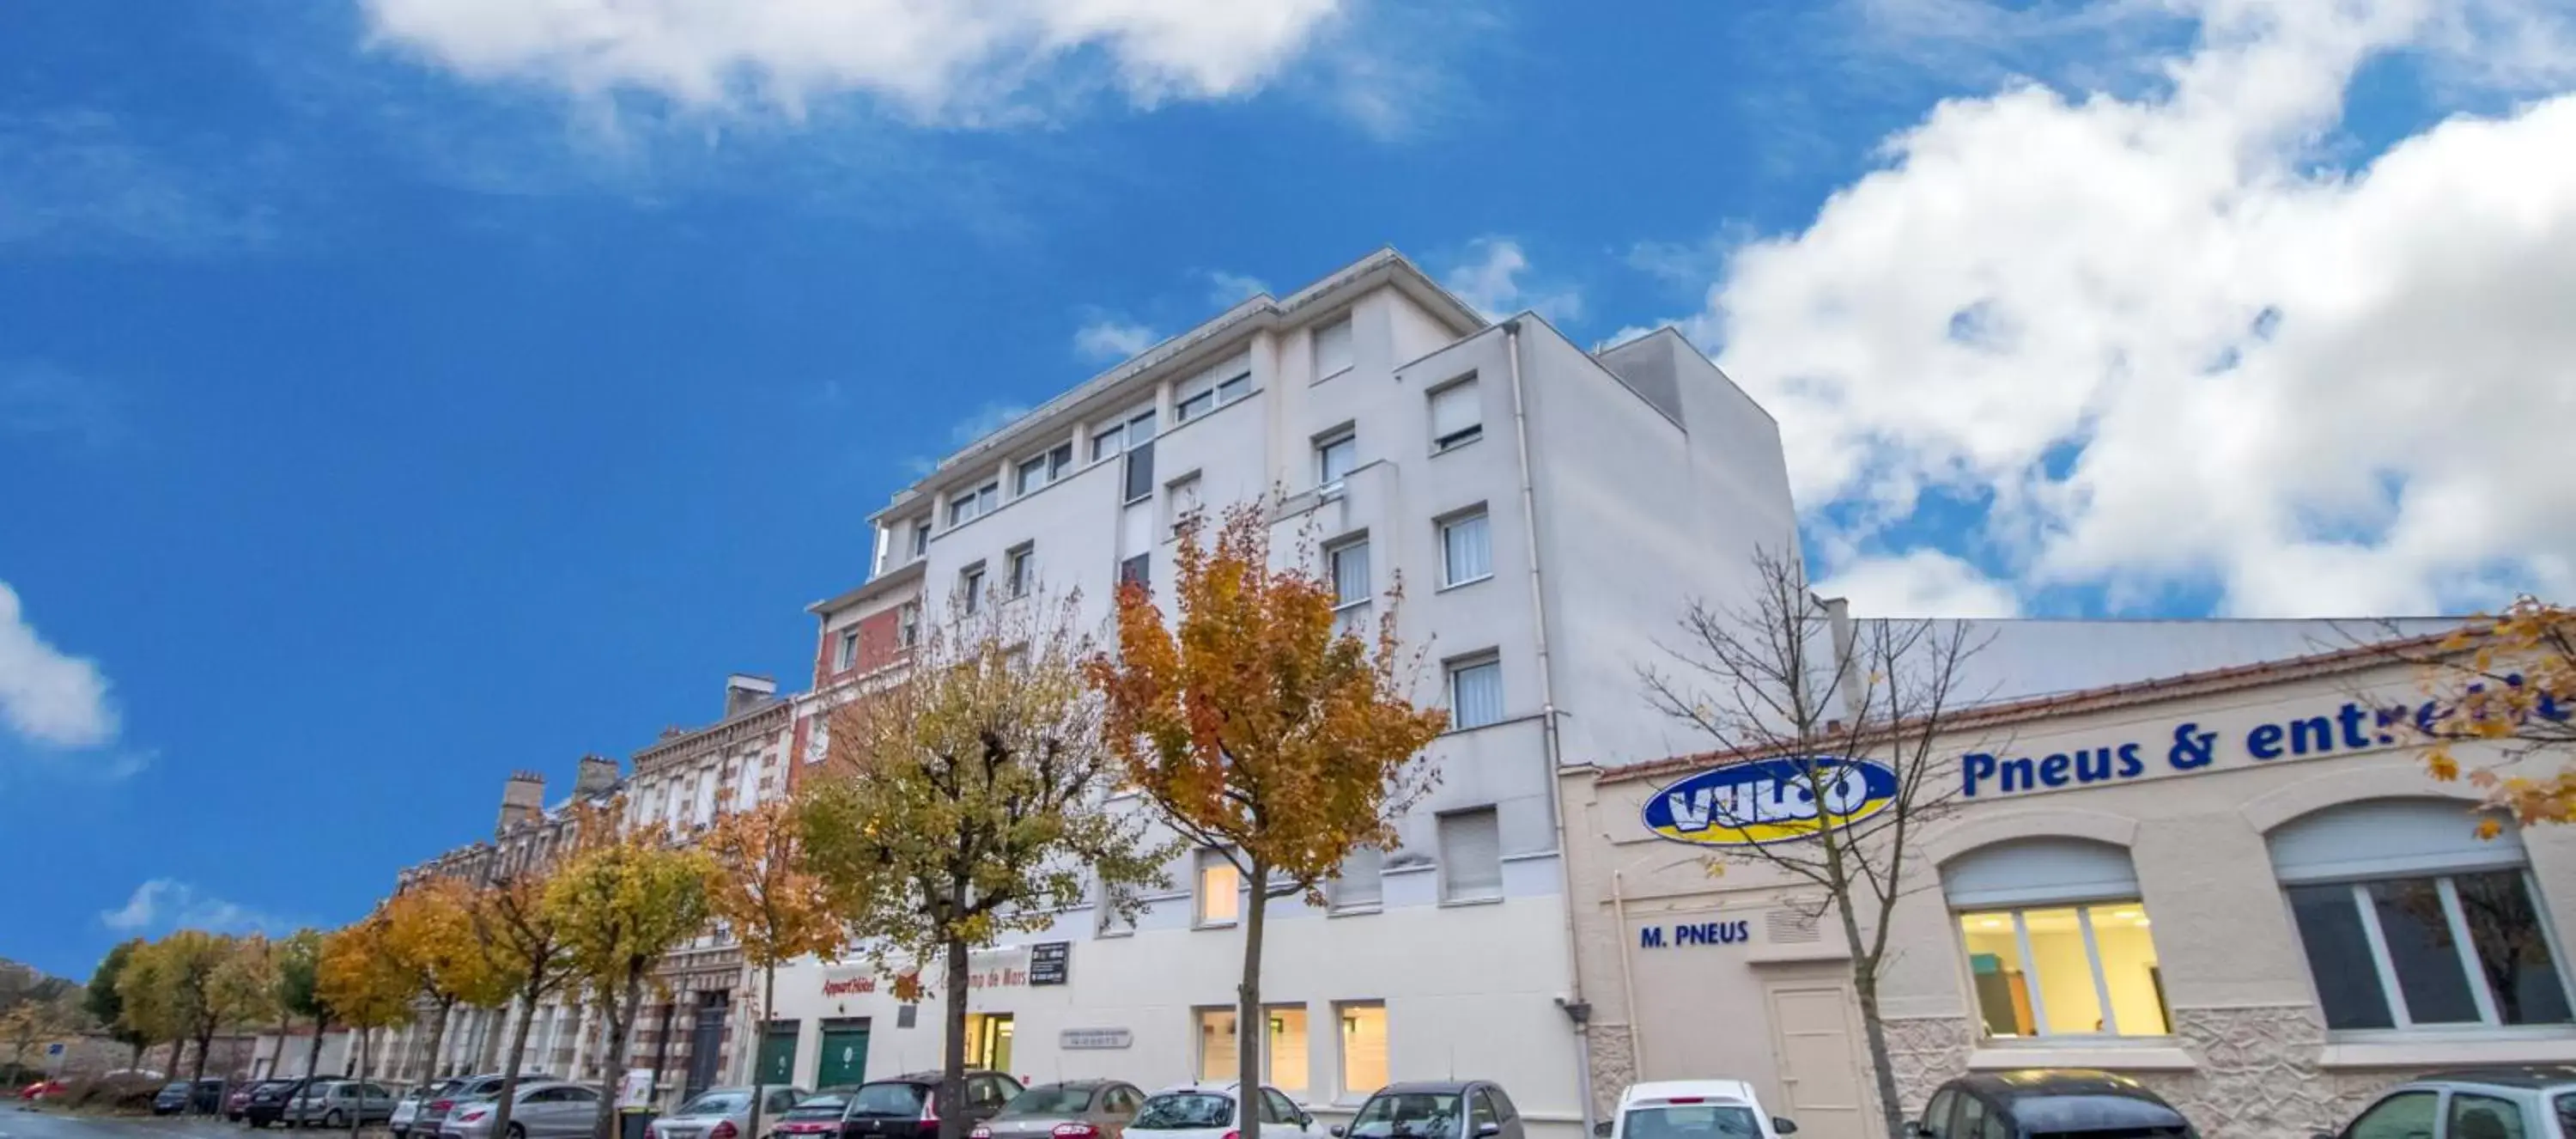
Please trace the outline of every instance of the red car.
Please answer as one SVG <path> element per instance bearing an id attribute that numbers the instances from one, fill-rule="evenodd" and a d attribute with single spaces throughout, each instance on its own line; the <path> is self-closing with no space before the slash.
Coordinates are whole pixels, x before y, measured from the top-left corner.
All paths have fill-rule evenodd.
<path id="1" fill-rule="evenodd" d="M 60 1094 L 67 1090 L 63 1082 L 56 1080 L 43 1080 L 28 1085 L 18 1093 L 18 1099 L 32 1101 Z"/>

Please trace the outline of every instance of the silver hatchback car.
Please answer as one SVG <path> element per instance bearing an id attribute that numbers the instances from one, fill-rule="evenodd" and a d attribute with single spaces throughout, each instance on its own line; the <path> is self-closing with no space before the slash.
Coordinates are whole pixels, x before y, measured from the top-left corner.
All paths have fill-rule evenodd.
<path id="1" fill-rule="evenodd" d="M 2535 1066 L 2529 1067 L 2475 1069 L 2430 1073 L 2386 1090 L 2339 1132 L 2320 1132 L 2315 1139 L 2405 1139 L 2440 1136 L 2444 1139 L 2576 1139 L 2576 1066 Z"/>

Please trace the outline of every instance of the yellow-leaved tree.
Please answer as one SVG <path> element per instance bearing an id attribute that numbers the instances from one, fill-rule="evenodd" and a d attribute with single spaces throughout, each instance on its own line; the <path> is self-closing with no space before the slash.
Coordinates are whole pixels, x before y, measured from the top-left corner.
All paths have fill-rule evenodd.
<path id="1" fill-rule="evenodd" d="M 2432 775 L 2446 781 L 2464 778 L 2487 793 L 2489 805 L 2509 811 L 2519 825 L 2576 822 L 2576 610 L 2522 596 L 2499 615 L 2472 620 L 2442 642 L 2437 652 L 2415 657 L 2430 704 L 2418 710 L 2414 727 L 2431 741 L 2424 759 Z M 2481 832 L 2492 837 L 2501 825 L 2493 816 L 2481 816 Z"/>
<path id="2" fill-rule="evenodd" d="M 358 1052 L 356 1078 L 362 1082 L 369 1078 L 372 1060 L 369 1045 L 374 1030 L 396 1026 L 412 1015 L 411 1003 L 416 992 L 411 976 L 387 945 L 388 922 L 382 907 L 358 923 L 323 935 L 317 960 L 316 981 L 317 991 L 342 1022 L 355 1031 Z M 321 1125 L 330 1128 L 345 1125 L 354 1130 L 363 1122 L 362 1111 L 343 1116 L 335 1106 L 327 1111 Z"/>
<path id="3" fill-rule="evenodd" d="M 569 948 L 546 901 L 548 876 L 542 867 L 525 867 L 498 875 L 474 892 L 468 914 L 475 941 L 484 954 L 483 966 L 520 1007 L 503 1062 L 503 1083 L 497 1094 L 491 1134 L 506 1137 L 531 1023 L 540 1004 L 564 985 L 570 974 Z"/>
<path id="4" fill-rule="evenodd" d="M 1260 974 L 1266 904 L 1270 897 L 1303 894 L 1321 905 L 1321 889 L 1358 847 L 1385 849 L 1397 841 L 1393 823 L 1437 777 L 1419 754 L 1448 724 L 1445 710 L 1417 707 L 1406 697 L 1421 660 L 1401 645 L 1395 632 L 1400 586 L 1389 591 L 1374 629 L 1335 633 L 1335 585 L 1309 567 L 1304 544 L 1287 565 L 1273 565 L 1268 513 L 1260 502 L 1229 507 L 1211 536 L 1202 515 L 1182 522 L 1172 589 L 1176 612 L 1167 616 L 1141 582 L 1125 583 L 1117 604 L 1118 654 L 1095 656 L 1087 670 L 1107 699 L 1107 734 L 1133 784 L 1141 788 L 1182 835 L 1232 861 L 1250 887 L 1237 1012 L 1241 1139 L 1258 1139 L 1260 1113 L 1255 1109 L 1265 1040 Z"/>
<path id="5" fill-rule="evenodd" d="M 737 938 L 745 963 L 761 971 L 762 985 L 754 1025 L 763 1024 L 774 1008 L 776 970 L 781 964 L 809 954 L 835 961 L 844 936 L 823 880 L 806 865 L 797 839 L 794 802 L 783 796 L 723 813 L 699 845 L 715 864 L 708 900 L 715 915 L 726 923 Z M 773 1057 L 764 1050 L 755 1057 L 754 1086 L 791 1084 L 791 1073 L 772 1070 Z M 763 1096 L 754 1095 L 747 1134 L 760 1135 Z"/>
<path id="6" fill-rule="evenodd" d="M 595 1130 L 598 1139 L 610 1139 L 616 1081 L 625 1069 L 629 1034 L 642 1002 L 645 983 L 664 954 L 701 931 L 707 920 L 707 882 L 715 864 L 704 852 L 673 847 L 660 826 L 638 827 L 591 843 L 552 872 L 543 902 L 564 949 L 569 981 L 586 986 L 602 1018 L 608 1047 Z M 505 1114 L 495 1122 L 495 1134 L 508 1135 L 508 1120 Z"/>
<path id="7" fill-rule="evenodd" d="M 970 952 L 1007 932 L 1045 930 L 1059 911 L 1090 901 L 1093 881 L 1116 909 L 1133 887 L 1159 881 L 1164 851 L 1148 840 L 1144 819 L 1106 807 L 1117 764 L 1101 737 L 1101 701 L 1086 687 L 1080 667 L 1092 645 L 1074 629 L 1075 600 L 1054 603 L 1038 597 L 956 599 L 918 647 L 904 678 L 835 712 L 825 765 L 800 794 L 796 837 L 812 871 L 825 885 L 835 914 L 909 997 L 924 966 L 938 965 L 946 1034 L 938 1106 L 941 1139 L 961 1139 L 970 1121 L 962 1098 Z"/>
<path id="8" fill-rule="evenodd" d="M 435 1074 L 450 1013 L 460 1003 L 478 1007 L 494 1007 L 508 1000 L 507 978 L 493 972 L 487 955 L 476 945 L 471 916 L 472 889 L 453 877 L 440 876 L 414 885 L 388 898 L 378 911 L 384 926 L 379 940 L 385 954 L 407 975 L 415 997 L 432 1007 L 424 1072 Z"/>

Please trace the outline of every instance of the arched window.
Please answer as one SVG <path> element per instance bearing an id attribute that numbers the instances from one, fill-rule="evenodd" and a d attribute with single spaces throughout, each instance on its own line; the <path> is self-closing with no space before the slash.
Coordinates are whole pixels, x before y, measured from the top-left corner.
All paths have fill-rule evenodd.
<path id="1" fill-rule="evenodd" d="M 1960 925 L 1973 997 L 1986 1035 L 2001 1037 L 2085 1035 L 2161 1036 L 2170 1030 L 2150 924 L 2126 849 L 2079 839 L 2039 838 L 1994 844 L 1955 858 L 1942 867 L 1943 892 Z"/>
<path id="2" fill-rule="evenodd" d="M 2400 1029 L 2432 1025 L 2506 1025 L 2566 1023 L 2573 1019 L 2558 957 L 2527 872 L 2522 845 L 2509 825 L 2492 840 L 2477 837 L 2478 816 L 2456 801 L 2434 799 L 2388 799 L 2353 803 L 2312 813 L 2276 828 L 2267 838 L 2276 876 L 2285 888 L 2329 1029 Z"/>

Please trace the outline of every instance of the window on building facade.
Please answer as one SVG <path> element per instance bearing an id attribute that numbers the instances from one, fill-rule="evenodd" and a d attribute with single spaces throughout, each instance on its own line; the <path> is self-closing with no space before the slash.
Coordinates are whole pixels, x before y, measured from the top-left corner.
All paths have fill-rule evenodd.
<path id="1" fill-rule="evenodd" d="M 1247 370 L 1231 376 L 1218 384 L 1216 389 L 1217 405 L 1222 406 L 1237 401 L 1250 394 L 1252 387 L 1252 373 Z"/>
<path id="2" fill-rule="evenodd" d="M 992 511 L 999 504 L 1000 490 L 998 482 L 989 482 L 975 489 L 952 497 L 949 503 L 948 524 L 952 527 L 965 523 Z"/>
<path id="3" fill-rule="evenodd" d="M 1123 560 L 1119 567 L 1119 579 L 1121 583 L 1133 582 L 1142 585 L 1150 585 L 1150 555 L 1140 553 Z"/>
<path id="4" fill-rule="evenodd" d="M 1433 390 L 1428 396 L 1432 443 L 1434 452 L 1450 450 L 1482 438 L 1482 409 L 1477 381 L 1471 376 Z"/>
<path id="5" fill-rule="evenodd" d="M 1383 902 L 1383 853 L 1373 848 L 1359 848 L 1351 851 L 1340 868 L 1338 876 L 1327 885 L 1326 893 L 1331 912 L 1364 912 L 1377 910 Z"/>
<path id="6" fill-rule="evenodd" d="M 1310 1047 L 1307 1012 L 1302 1006 L 1273 1006 L 1265 1009 L 1266 1037 L 1261 1059 L 1263 1081 L 1291 1094 L 1301 1094 L 1307 1089 Z M 1211 1083 L 1229 1083 L 1239 1075 L 1240 1045 L 1237 1029 L 1237 1010 L 1230 1008 L 1203 1008 L 1196 1011 L 1198 1043 L 1196 1059 L 1199 1081 Z"/>
<path id="7" fill-rule="evenodd" d="M 1015 599 L 1027 596 L 1035 584 L 1034 546 L 1030 544 L 1024 544 L 1009 551 L 1006 556 L 1007 577 L 1006 582 L 1008 596 Z"/>
<path id="8" fill-rule="evenodd" d="M 920 628 L 920 605 L 916 602 L 906 602 L 898 608 L 898 643 L 904 647 L 913 647 L 918 643 Z"/>
<path id="9" fill-rule="evenodd" d="M 1499 658 L 1488 652 L 1454 660 L 1447 664 L 1452 730 L 1466 730 L 1500 722 L 1503 718 L 1503 700 Z"/>
<path id="10" fill-rule="evenodd" d="M 1455 515 L 1439 523 L 1443 564 L 1443 587 L 1456 586 L 1492 577 L 1488 514 L 1481 506 L 1471 511 Z"/>
<path id="11" fill-rule="evenodd" d="M 1351 319 L 1346 315 L 1328 323 L 1316 326 L 1313 336 L 1316 376 L 1318 380 L 1331 377 L 1351 368 L 1353 364 Z"/>
<path id="12" fill-rule="evenodd" d="M 1335 633 L 1356 631 L 1365 637 L 1372 600 L 1372 583 L 1368 542 L 1365 535 L 1330 546 L 1326 551 L 1327 570 L 1336 593 L 1333 626 Z"/>
<path id="13" fill-rule="evenodd" d="M 842 630 L 837 636 L 834 658 L 834 671 L 845 671 L 855 666 L 857 660 L 860 634 L 857 628 L 853 627 Z"/>
<path id="14" fill-rule="evenodd" d="M 1173 480 L 1165 486 L 1165 526 L 1168 531 L 1176 534 L 1180 526 L 1202 508 L 1202 477 L 1200 472 L 1192 471 Z"/>
<path id="15" fill-rule="evenodd" d="M 1242 883 L 1240 870 L 1221 851 L 1200 849 L 1197 853 L 1195 872 L 1196 923 L 1201 926 L 1231 926 L 1239 919 Z"/>
<path id="16" fill-rule="evenodd" d="M 1388 1017 L 1383 1003 L 1360 1002 L 1336 1004 L 1340 1081 L 1338 1091 L 1340 1099 L 1354 1103 L 1391 1083 L 1388 1061 Z"/>
<path id="17" fill-rule="evenodd" d="M 1967 964 L 1969 994 L 1987 1035 L 2001 1037 L 2072 1035 L 2162 1036 L 2170 1032 L 2163 985 L 2150 922 L 2126 850 L 2109 844 L 2054 838 L 2008 842 L 1976 850 L 1942 867 L 1944 894 L 1956 914 Z"/>
<path id="18" fill-rule="evenodd" d="M 1015 469 L 1013 492 L 1015 496 L 1023 496 L 1038 490 L 1062 477 L 1071 466 L 1073 451 L 1072 443 L 1063 443 L 1046 452 L 1022 460 Z"/>
<path id="19" fill-rule="evenodd" d="M 1123 484 L 1124 502 L 1131 504 L 1142 501 L 1151 496 L 1154 484 L 1154 472 L 1155 442 L 1149 438 L 1141 442 L 1131 444 L 1123 457 Z"/>
<path id="20" fill-rule="evenodd" d="M 1092 438 L 1091 461 L 1097 462 L 1149 441 L 1155 436 L 1156 416 L 1154 411 L 1149 407 L 1107 424 L 1096 426 Z"/>
<path id="21" fill-rule="evenodd" d="M 1175 415 L 1176 421 L 1185 422 L 1243 398 L 1250 392 L 1251 376 L 1250 371 L 1241 371 L 1219 382 L 1212 373 L 1186 384 L 1176 393 Z"/>
<path id="22" fill-rule="evenodd" d="M 984 563 L 977 562 L 961 570 L 958 589 L 960 597 L 959 604 L 963 613 L 972 615 L 981 611 L 984 597 L 986 571 Z"/>
<path id="23" fill-rule="evenodd" d="M 2495 1026 L 2564 1024 L 2576 1019 L 2517 836 L 2509 826 L 2493 840 L 2480 840 L 2458 804 L 2440 799 L 2373 800 L 2332 808 L 2285 824 L 2267 837 L 2276 877 L 2283 884 L 2327 1026 L 2333 1030 L 2407 1029 L 2422 1026 Z"/>
<path id="24" fill-rule="evenodd" d="M 1342 428 L 1317 438 L 1315 448 L 1318 486 L 1328 487 L 1342 480 L 1356 465 L 1356 432 L 1350 428 Z"/>
<path id="25" fill-rule="evenodd" d="M 1494 807 L 1440 814 L 1437 819 L 1442 901 L 1455 902 L 1488 900 L 1502 897 L 1498 813 Z"/>
<path id="26" fill-rule="evenodd" d="M 1233 1081 L 1239 1071 L 1239 1046 L 1236 1027 L 1237 1011 L 1230 1008 L 1204 1008 L 1197 1011 L 1197 1068 L 1199 1081 L 1212 1083 Z"/>
<path id="27" fill-rule="evenodd" d="M 931 521 L 926 518 L 913 523 L 911 538 L 911 556 L 917 558 L 925 556 L 932 534 L 933 527 Z"/>

